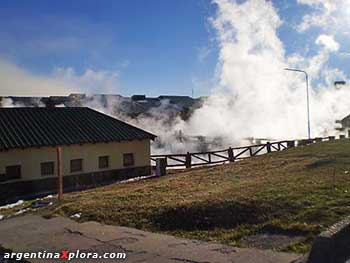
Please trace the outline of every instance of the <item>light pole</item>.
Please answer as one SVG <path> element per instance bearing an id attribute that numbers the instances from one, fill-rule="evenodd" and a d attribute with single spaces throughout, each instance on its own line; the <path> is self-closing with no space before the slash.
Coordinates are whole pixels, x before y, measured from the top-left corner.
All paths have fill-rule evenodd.
<path id="1" fill-rule="evenodd" d="M 311 134 L 310 125 L 310 120 L 309 103 L 309 97 L 308 78 L 309 80 L 307 71 L 302 70 L 289 68 L 285 68 L 284 70 L 297 72 L 304 73 L 305 75 L 306 85 L 307 101 L 307 114 L 308 130 L 308 139 L 312 138 L 311 137 L 310 132 Z"/>

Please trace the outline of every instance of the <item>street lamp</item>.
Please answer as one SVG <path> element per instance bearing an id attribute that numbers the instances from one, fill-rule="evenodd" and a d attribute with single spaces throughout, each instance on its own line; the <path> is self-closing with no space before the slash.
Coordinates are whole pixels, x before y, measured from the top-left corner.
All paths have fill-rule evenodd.
<path id="1" fill-rule="evenodd" d="M 309 103 L 309 96 L 308 79 L 308 73 L 306 71 L 302 70 L 289 68 L 285 68 L 284 70 L 297 72 L 304 73 L 305 75 L 306 85 L 307 101 L 307 114 L 308 130 L 308 139 L 312 138 L 311 137 L 310 134 L 311 133 L 310 128 L 310 120 Z"/>

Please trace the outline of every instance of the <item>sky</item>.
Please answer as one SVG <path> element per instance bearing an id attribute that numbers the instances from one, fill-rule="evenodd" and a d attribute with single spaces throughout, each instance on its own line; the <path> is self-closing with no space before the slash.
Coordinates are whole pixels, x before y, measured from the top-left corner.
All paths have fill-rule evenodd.
<path id="1" fill-rule="evenodd" d="M 0 0 L 0 95 L 67 95 L 71 92 L 102 93 L 110 93 L 126 95 L 141 94 L 156 96 L 165 94 L 180 95 L 208 96 L 217 84 L 220 72 L 220 36 L 218 28 L 213 25 L 218 11 L 218 3 L 225 5 L 224 1 L 196 0 L 93 0 L 34 0 Z M 276 30 L 283 47 L 284 56 L 294 65 L 306 67 L 310 72 L 313 87 L 328 85 L 336 80 L 347 80 L 349 74 L 350 46 L 349 24 L 350 20 L 350 0 L 276 0 L 270 1 L 280 20 Z M 241 0 L 227 1 L 243 5 L 246 1 Z M 254 16 L 254 7 L 247 16 Z M 262 1 L 256 0 L 256 5 Z"/>

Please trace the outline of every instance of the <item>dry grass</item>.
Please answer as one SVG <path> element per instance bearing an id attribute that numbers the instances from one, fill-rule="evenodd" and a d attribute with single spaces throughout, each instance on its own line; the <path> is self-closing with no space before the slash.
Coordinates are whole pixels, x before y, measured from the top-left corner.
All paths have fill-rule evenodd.
<path id="1" fill-rule="evenodd" d="M 304 236 L 304 240 L 275 248 L 280 251 L 305 252 L 309 247 L 315 235 L 327 227 L 350 213 L 350 172 L 350 140 L 339 140 L 291 149 L 282 152 L 256 157 L 236 163 L 184 171 L 162 178 L 122 184 L 117 184 L 86 191 L 66 194 L 64 202 L 46 209 L 41 212 L 49 216 L 57 214 L 69 216 L 78 212 L 82 213 L 81 221 L 94 220 L 108 224 L 127 226 L 152 231 L 168 233 L 183 237 L 215 241 L 231 245 L 240 246 L 242 237 L 260 233 L 273 233 Z"/>

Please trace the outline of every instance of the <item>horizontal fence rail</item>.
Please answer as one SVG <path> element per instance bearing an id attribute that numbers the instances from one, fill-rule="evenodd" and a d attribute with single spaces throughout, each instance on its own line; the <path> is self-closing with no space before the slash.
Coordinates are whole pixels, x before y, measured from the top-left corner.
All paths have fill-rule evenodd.
<path id="1" fill-rule="evenodd" d="M 161 159 L 166 160 L 162 163 L 168 168 L 179 168 L 183 167 L 188 168 L 199 166 L 221 164 L 244 159 L 263 154 L 279 151 L 298 146 L 302 146 L 324 141 L 335 140 L 335 136 L 330 136 L 326 137 L 319 137 L 311 139 L 292 140 L 288 140 L 272 142 L 268 142 L 264 144 L 260 144 L 254 145 L 237 147 L 214 151 L 202 152 L 189 152 L 181 154 L 163 154 L 151 155 L 151 162 L 152 166 L 156 166 L 157 159 Z M 344 136 L 340 136 L 340 138 L 344 138 Z"/>

